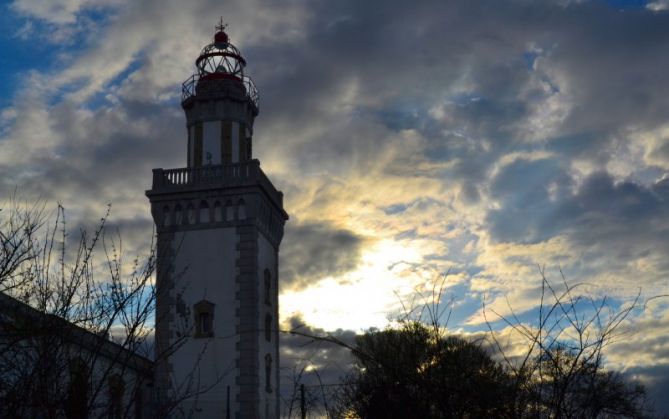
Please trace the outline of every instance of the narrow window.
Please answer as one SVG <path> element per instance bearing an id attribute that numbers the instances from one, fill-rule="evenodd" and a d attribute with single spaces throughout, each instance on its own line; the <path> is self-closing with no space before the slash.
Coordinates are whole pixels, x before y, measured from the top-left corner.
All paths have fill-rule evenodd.
<path id="1" fill-rule="evenodd" d="M 195 124 L 194 131 L 195 136 L 194 151 L 194 167 L 202 167 L 203 149 L 203 125 L 201 122 Z"/>
<path id="2" fill-rule="evenodd" d="M 170 221 L 170 209 L 167 205 L 163 207 L 163 224 L 164 226 L 168 226 L 171 224 Z"/>
<path id="3" fill-rule="evenodd" d="M 265 358 L 266 388 L 265 387 L 266 392 L 271 393 L 272 391 L 271 379 L 272 371 L 272 358 L 270 354 L 265 354 Z"/>
<path id="4" fill-rule="evenodd" d="M 219 222 L 223 221 L 223 214 L 221 204 L 219 201 L 216 201 L 214 205 L 214 220 L 215 222 Z"/>
<path id="5" fill-rule="evenodd" d="M 187 154 L 187 161 L 188 167 L 192 167 L 193 165 L 192 156 L 193 140 L 194 142 L 193 134 L 193 130 L 192 126 L 187 128 L 188 133 Z"/>
<path id="6" fill-rule="evenodd" d="M 245 141 L 244 141 L 246 137 L 245 134 L 246 130 L 244 124 L 239 123 L 238 134 L 238 161 L 241 162 L 245 161 L 247 159 L 245 159 L 247 152 L 245 145 Z"/>
<path id="7" fill-rule="evenodd" d="M 243 199 L 240 199 L 238 203 L 238 218 L 241 220 L 245 220 L 246 218 L 245 203 Z"/>
<path id="8" fill-rule="evenodd" d="M 265 268 L 264 273 L 264 301 L 266 305 L 271 306 L 271 274 L 269 270 Z"/>
<path id="9" fill-rule="evenodd" d="M 221 124 L 221 164 L 227 164 L 231 163 L 232 159 L 232 123 L 229 121 L 222 121 Z"/>
<path id="10" fill-rule="evenodd" d="M 192 204 L 189 204 L 187 208 L 187 223 L 193 225 L 191 224 L 195 224 L 196 221 L 195 216 L 195 212 L 194 208 Z"/>
<path id="11" fill-rule="evenodd" d="M 210 218 L 209 205 L 207 201 L 201 201 L 200 206 L 199 215 L 199 219 L 200 223 L 208 223 L 210 222 Z"/>
<path id="12" fill-rule="evenodd" d="M 207 312 L 203 312 L 199 314 L 199 333 L 202 335 L 208 335 L 211 333 L 212 329 L 212 325 L 211 314 Z"/>
<path id="13" fill-rule="evenodd" d="M 203 300 L 194 305 L 194 321 L 195 325 L 194 330 L 194 338 L 205 338 L 214 336 L 214 304 L 206 300 Z"/>
<path id="14" fill-rule="evenodd" d="M 227 201 L 226 204 L 226 221 L 230 221 L 234 220 L 234 207 L 232 203 L 232 201 Z"/>
<path id="15" fill-rule="evenodd" d="M 182 207 L 178 204 L 177 204 L 175 208 L 175 224 L 177 225 L 181 225 L 183 221 Z"/>
<path id="16" fill-rule="evenodd" d="M 272 317 L 270 314 L 266 314 L 265 319 L 265 338 L 267 342 L 271 341 L 272 327 Z"/>

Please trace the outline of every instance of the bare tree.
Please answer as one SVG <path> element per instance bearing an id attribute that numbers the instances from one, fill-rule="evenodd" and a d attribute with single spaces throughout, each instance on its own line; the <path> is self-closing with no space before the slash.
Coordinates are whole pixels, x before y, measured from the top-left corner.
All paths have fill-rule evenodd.
<path id="1" fill-rule="evenodd" d="M 146 259 L 134 258 L 129 265 L 124 264 L 120 236 L 113 239 L 106 236 L 105 227 L 110 208 L 91 235 L 82 230 L 77 237 L 73 248 L 67 231 L 64 208 L 59 205 L 53 217 L 49 220 L 41 204 L 30 205 L 13 202 L 1 212 L 0 245 L 3 249 L 0 259 L 0 278 L 2 313 L 0 320 L 0 416 L 15 417 L 86 417 L 93 412 L 108 412 L 113 417 L 136 416 L 141 408 L 140 401 L 131 402 L 133 398 L 142 398 L 143 387 L 151 380 L 150 339 L 152 335 L 151 319 L 154 305 L 153 273 L 155 268 L 155 247 L 151 247 Z M 131 413 L 130 405 L 137 405 Z"/>
<path id="2" fill-rule="evenodd" d="M 642 385 L 629 381 L 618 372 L 607 370 L 604 365 L 605 349 L 610 343 L 624 335 L 619 326 L 637 309 L 643 309 L 639 293 L 627 304 L 616 310 L 610 305 L 608 296 L 594 297 L 583 290 L 584 284 L 569 285 L 561 271 L 562 289 L 558 290 L 545 276 L 545 271 L 541 268 L 541 296 L 537 321 L 532 323 L 522 322 L 511 306 L 507 306 L 511 315 L 504 315 L 484 306 L 483 312 L 489 329 L 489 336 L 515 381 L 514 417 L 548 417 L 552 418 L 603 417 L 639 418 L 651 415 Z M 524 348 L 520 354 L 512 354 L 508 345 L 502 342 L 487 316 L 488 312 L 492 313 L 524 341 Z"/>
<path id="3" fill-rule="evenodd" d="M 153 334 L 155 319 L 156 288 L 154 282 L 157 247 L 152 242 L 146 255 L 126 262 L 120 234 L 109 235 L 107 225 L 110 206 L 92 233 L 82 230 L 73 237 L 68 232 L 64 207 L 60 206 L 49 216 L 41 203 L 29 205 L 13 199 L 0 213 L 0 417 L 84 418 L 105 415 L 111 418 L 166 416 L 176 412 L 181 401 L 207 391 L 199 385 L 200 364 L 197 359 L 186 383 L 172 383 L 174 389 L 169 399 L 157 399 L 152 388 L 154 362 L 174 353 L 192 333 L 192 321 L 187 317 L 177 325 L 181 337 L 158 354 L 154 353 Z"/>
<path id="4" fill-rule="evenodd" d="M 35 246 L 37 239 L 36 235 L 44 223 L 44 205 L 38 202 L 32 205 L 21 204 L 14 195 L 9 203 L 10 208 L 0 208 L 0 244 L 1 248 L 0 261 L 0 292 L 9 292 L 24 284 L 29 279 L 21 273 L 23 267 L 37 256 Z"/>

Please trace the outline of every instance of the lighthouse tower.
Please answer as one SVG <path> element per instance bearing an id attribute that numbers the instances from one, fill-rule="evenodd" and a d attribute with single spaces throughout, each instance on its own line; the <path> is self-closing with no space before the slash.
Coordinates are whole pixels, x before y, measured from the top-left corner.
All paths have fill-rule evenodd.
<path id="1" fill-rule="evenodd" d="M 258 114 L 258 95 L 254 85 L 244 72 L 246 62 L 237 48 L 233 46 L 222 24 L 217 26 L 213 41 L 205 47 L 195 61 L 198 72 L 183 83 L 182 106 L 186 114 L 187 136 L 186 146 L 187 168 L 153 169 L 153 187 L 146 192 L 157 232 L 156 383 L 159 404 L 168 408 L 170 417 L 221 418 L 279 418 L 278 287 L 278 252 L 287 215 L 283 208 L 283 194 L 275 188 L 252 156 L 253 121 Z"/>

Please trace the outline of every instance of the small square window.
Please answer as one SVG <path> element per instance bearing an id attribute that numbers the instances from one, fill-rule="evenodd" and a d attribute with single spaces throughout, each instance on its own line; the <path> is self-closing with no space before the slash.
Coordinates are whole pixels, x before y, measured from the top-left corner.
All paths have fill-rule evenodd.
<path id="1" fill-rule="evenodd" d="M 194 337 L 199 338 L 214 337 L 214 304 L 205 300 L 203 300 L 194 305 Z"/>
<path id="2" fill-rule="evenodd" d="M 266 354 L 265 357 L 265 373 L 266 383 L 265 390 L 268 394 L 272 392 L 272 384 L 271 386 L 272 378 L 272 358 L 270 354 Z"/>
<path id="3" fill-rule="evenodd" d="M 205 335 L 206 335 L 210 334 L 212 330 L 211 327 L 212 327 L 211 320 L 211 314 L 207 312 L 203 312 L 199 314 L 199 330 L 200 334 Z"/>

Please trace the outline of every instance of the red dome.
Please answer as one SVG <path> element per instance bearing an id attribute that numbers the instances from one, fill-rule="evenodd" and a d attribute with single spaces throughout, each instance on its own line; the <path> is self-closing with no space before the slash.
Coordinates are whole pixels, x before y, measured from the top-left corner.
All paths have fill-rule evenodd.
<path id="1" fill-rule="evenodd" d="M 228 42 L 228 36 L 224 31 L 220 31 L 215 34 L 214 40 L 216 44 L 227 44 Z"/>

